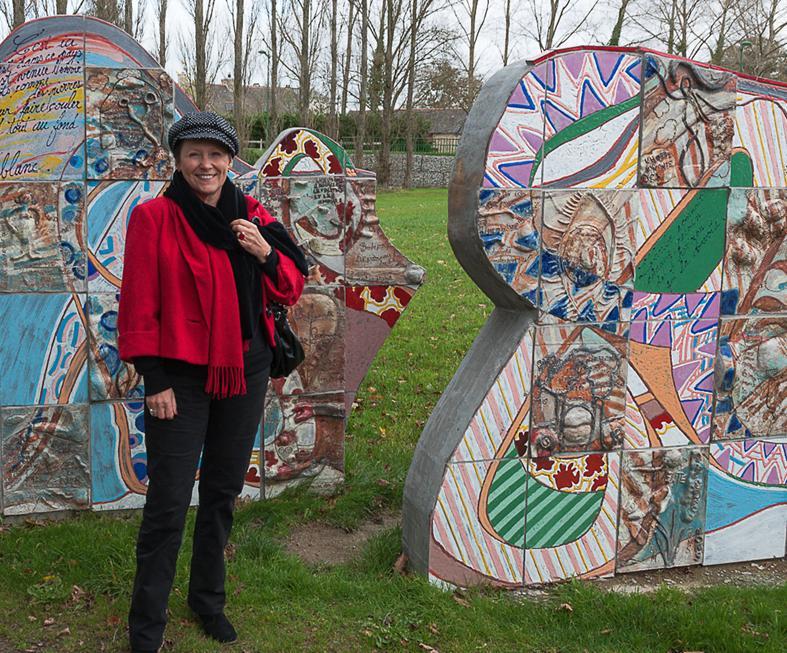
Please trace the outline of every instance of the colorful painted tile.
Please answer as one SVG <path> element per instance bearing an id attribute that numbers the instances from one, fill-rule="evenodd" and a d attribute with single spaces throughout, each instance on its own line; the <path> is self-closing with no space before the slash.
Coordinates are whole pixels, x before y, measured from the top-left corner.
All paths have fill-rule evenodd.
<path id="1" fill-rule="evenodd" d="M 531 456 L 545 457 L 560 452 L 607 450 L 619 448 L 623 443 L 626 382 L 628 353 L 623 325 L 618 325 L 615 333 L 598 327 L 569 325 L 559 326 L 539 326 L 536 330 L 532 395 Z"/>
<path id="2" fill-rule="evenodd" d="M 719 333 L 719 345 L 716 363 L 716 398 L 713 435 L 714 440 L 767 437 L 787 434 L 787 340 L 787 317 L 722 318 Z"/>
<path id="3" fill-rule="evenodd" d="M 671 189 L 649 189 L 640 191 L 640 219 L 636 226 L 635 290 L 650 293 L 683 293 L 721 291 L 721 274 L 724 249 L 727 204 L 729 191 L 725 189 L 698 189 L 686 191 Z"/>
<path id="4" fill-rule="evenodd" d="M 87 508 L 89 504 L 88 418 L 86 405 L 68 405 L 70 406 L 3 408 L 2 431 L 0 435 L 0 449 L 2 456 L 4 515 L 38 513 Z"/>
<path id="5" fill-rule="evenodd" d="M 167 147 L 167 133 L 174 119 L 174 88 L 171 78 L 162 70 L 91 68 L 86 73 L 85 85 L 87 98 L 86 113 L 87 179 L 170 179 L 174 168 L 174 161 Z"/>
<path id="6" fill-rule="evenodd" d="M 123 259 L 127 226 L 133 208 L 139 204 L 159 196 L 165 190 L 166 182 L 160 181 L 141 181 L 119 180 L 121 181 L 88 182 L 88 289 L 92 292 L 111 292 L 119 290 L 123 271 Z"/>
<path id="7" fill-rule="evenodd" d="M 0 386 L 0 405 L 27 406 L 87 401 L 87 320 L 83 295 L 22 293 L 18 294 L 0 294 L 0 321 L 10 333 L 24 334 L 24 338 L 0 337 L 0 369 L 4 370 L 4 378 Z"/>
<path id="8" fill-rule="evenodd" d="M 452 454 L 451 462 L 474 461 L 527 456 L 529 438 L 534 337 L 535 327 L 531 327 L 525 334 L 518 346 L 492 383 L 483 401 L 472 418 L 461 441 Z"/>
<path id="9" fill-rule="evenodd" d="M 638 195 L 632 191 L 551 191 L 544 193 L 541 262 L 541 299 L 544 310 L 562 320 L 585 322 L 614 323 L 627 320 L 630 312 L 633 287 L 634 232 L 633 228 L 638 212 Z"/>
<path id="10" fill-rule="evenodd" d="M 415 291 L 410 286 L 346 286 L 345 290 L 345 341 L 353 346 L 345 346 L 344 381 L 347 400 L 351 403 L 359 386 L 381 346 L 409 303 Z"/>
<path id="11" fill-rule="evenodd" d="M 91 504 L 93 510 L 108 510 L 132 508 L 140 508 L 144 505 L 147 486 L 147 457 L 144 434 L 144 403 L 142 399 L 131 402 L 96 403 L 90 405 L 91 428 Z"/>
<path id="12" fill-rule="evenodd" d="M 637 54 L 596 51 L 592 52 L 572 52 L 551 59 L 554 65 L 548 66 L 549 76 L 544 111 L 546 123 L 543 186 L 547 188 L 630 188 L 636 185 L 639 137 L 641 57 Z"/>
<path id="13" fill-rule="evenodd" d="M 429 574 L 442 581 L 461 586 L 485 584 L 512 587 L 521 586 L 523 581 L 523 547 L 524 543 L 526 471 L 521 460 L 500 460 L 474 463 L 449 463 L 438 496 L 431 524 L 432 535 L 429 556 Z"/>
<path id="14" fill-rule="evenodd" d="M 714 391 L 714 366 L 717 344 L 718 323 L 716 319 L 674 319 L 655 321 L 636 321 L 631 323 L 626 415 L 625 447 L 640 448 L 696 444 L 706 444 L 710 439 L 711 422 Z M 685 306 L 685 302 L 676 302 L 679 307 Z"/>
<path id="15" fill-rule="evenodd" d="M 355 285 L 420 285 L 426 272 L 404 256 L 389 240 L 381 228 L 379 219 L 376 213 L 376 179 L 347 178 L 344 211 L 345 232 L 344 236 L 345 264 L 345 276 L 348 283 Z"/>
<path id="16" fill-rule="evenodd" d="M 69 24 L 69 30 L 54 30 L 55 33 L 42 33 L 37 24 L 28 24 L 16 31 L 15 38 L 10 42 L 3 43 L 7 53 L 3 60 L 5 64 L 34 68 L 46 65 L 51 74 L 61 74 L 65 72 L 75 72 L 84 65 L 85 55 L 85 18 L 80 15 L 69 15 L 67 19 Z M 29 33 L 33 33 L 35 38 L 28 38 Z"/>
<path id="17" fill-rule="evenodd" d="M 730 176 L 730 161 L 734 124 L 736 93 L 736 77 L 732 73 L 700 66 L 692 62 L 646 54 L 639 178 L 639 187 L 657 187 L 688 188 L 729 185 Z"/>
<path id="18" fill-rule="evenodd" d="M 137 399 L 145 396 L 141 377 L 131 364 L 121 361 L 117 345 L 117 333 L 118 293 L 101 293 L 89 295 L 87 304 L 91 337 L 89 362 L 90 372 L 90 395 L 92 400 L 121 399 Z"/>
<path id="19" fill-rule="evenodd" d="M 41 182 L 13 183 L 0 183 L 0 292 L 85 291 L 85 262 L 82 250 L 84 235 L 84 185 L 75 182 L 60 184 Z"/>
<path id="20" fill-rule="evenodd" d="M 785 292 L 787 288 L 787 190 L 763 189 L 732 189 L 728 208 L 727 239 L 724 267 L 724 288 L 722 296 L 722 314 L 777 313 L 786 311 Z"/>
<path id="21" fill-rule="evenodd" d="M 310 261 L 310 273 L 307 283 L 311 285 L 325 285 L 338 282 L 345 272 L 345 259 L 343 245 L 346 218 L 344 209 L 345 205 L 345 193 L 343 177 L 324 177 L 290 178 L 284 187 L 287 191 L 283 222 L 295 240 L 305 252 Z"/>
<path id="22" fill-rule="evenodd" d="M 741 150 L 738 172 L 741 179 L 736 179 L 737 175 L 733 174 L 733 185 L 778 188 L 787 187 L 787 149 L 780 147 L 774 147 L 774 144 L 787 142 L 787 92 L 784 88 L 759 83 L 749 79 L 739 78 L 738 83 L 737 105 L 735 117 L 735 131 L 732 145 L 734 150 Z"/>
<path id="23" fill-rule="evenodd" d="M 263 423 L 264 459 L 264 498 L 273 498 L 293 485 L 308 484 L 311 490 L 327 494 L 333 493 L 344 480 L 344 441 L 345 407 L 343 393 L 304 394 L 298 375 L 294 373 L 285 379 L 273 379 L 266 395 Z"/>
<path id="24" fill-rule="evenodd" d="M 528 463 L 527 499 L 525 545 L 525 584 L 542 584 L 575 577 L 592 578 L 611 576 L 614 570 L 615 539 L 620 479 L 620 454 L 616 452 L 568 456 L 531 458 Z"/>
<path id="25" fill-rule="evenodd" d="M 541 161 L 543 157 L 544 135 L 544 118 L 542 107 L 545 98 L 547 83 L 547 63 L 530 68 L 517 85 L 512 94 L 491 138 L 488 149 L 483 183 L 483 187 L 518 188 L 528 188 L 540 186 L 542 172 Z"/>
<path id="26" fill-rule="evenodd" d="M 297 127 L 283 131 L 256 165 L 265 177 L 285 177 L 301 175 L 336 175 L 355 174 L 355 169 L 346 151 L 337 143 L 325 135 L 314 130 Z"/>
<path id="27" fill-rule="evenodd" d="M 639 291 L 635 291 L 633 297 L 631 321 L 658 320 L 717 319 L 720 314 L 720 292 L 704 293 L 651 293 Z"/>
<path id="28" fill-rule="evenodd" d="M 705 552 L 703 564 L 708 565 L 781 557 L 785 555 L 785 534 L 787 530 L 787 440 L 782 439 L 755 439 L 711 444 L 705 541 Z"/>
<path id="29" fill-rule="evenodd" d="M 342 390 L 344 386 L 344 359 L 346 343 L 345 292 L 343 287 L 329 286 L 311 286 L 306 288 L 298 303 L 289 310 L 289 321 L 304 348 L 305 360 L 293 374 L 298 376 L 304 392 L 325 392 Z"/>
<path id="30" fill-rule="evenodd" d="M 85 156 L 84 143 L 85 135 L 83 67 L 75 52 L 64 52 L 62 64 L 51 60 L 54 55 L 50 49 L 41 54 L 44 65 L 0 64 L 0 86 L 3 90 L 0 107 L 0 178 L 4 181 L 79 179 L 84 177 Z"/>
<path id="31" fill-rule="evenodd" d="M 535 308 L 540 304 L 538 300 L 541 217 L 541 192 L 525 190 L 503 190 L 481 189 L 479 193 L 478 233 L 486 256 L 501 278 L 519 294 L 528 299 Z"/>
<path id="32" fill-rule="evenodd" d="M 618 536 L 617 571 L 625 572 L 677 567 L 702 563 L 707 483 L 708 451 L 706 447 L 665 448 L 623 452 L 621 491 L 621 509 Z"/>

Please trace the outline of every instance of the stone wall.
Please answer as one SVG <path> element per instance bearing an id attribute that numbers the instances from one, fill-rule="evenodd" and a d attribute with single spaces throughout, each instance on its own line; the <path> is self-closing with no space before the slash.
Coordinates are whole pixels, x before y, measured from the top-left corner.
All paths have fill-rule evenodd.
<path id="1" fill-rule="evenodd" d="M 437 155 L 415 155 L 413 163 L 412 186 L 419 188 L 447 187 L 453 170 L 454 157 Z M 406 163 L 406 153 L 392 153 L 391 158 L 391 175 L 388 187 L 403 187 Z"/>

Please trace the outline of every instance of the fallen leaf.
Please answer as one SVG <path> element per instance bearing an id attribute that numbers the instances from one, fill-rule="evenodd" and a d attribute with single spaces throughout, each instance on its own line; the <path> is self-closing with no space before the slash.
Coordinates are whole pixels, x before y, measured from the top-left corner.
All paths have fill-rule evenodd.
<path id="1" fill-rule="evenodd" d="M 435 635 L 439 635 L 439 630 L 436 624 L 432 623 L 431 622 L 428 626 L 429 631 L 433 634 Z"/>
<path id="2" fill-rule="evenodd" d="M 109 626 L 116 626 L 120 624 L 120 617 L 116 615 L 112 615 L 108 616 L 106 621 Z"/>
<path id="3" fill-rule="evenodd" d="M 378 486 L 383 487 L 387 487 L 391 485 L 390 481 L 389 481 L 385 479 L 381 478 L 376 481 L 376 482 Z"/>
<path id="4" fill-rule="evenodd" d="M 66 626 L 65 628 L 58 632 L 58 636 L 67 636 L 71 634 L 70 628 Z"/>
<path id="5" fill-rule="evenodd" d="M 460 605 L 461 605 L 468 608 L 470 607 L 470 603 L 464 598 L 455 594 L 454 594 L 452 598 L 456 602 Z"/>
<path id="6" fill-rule="evenodd" d="M 604 629 L 600 631 L 600 634 L 605 635 L 607 635 L 611 633 L 611 629 Z"/>
<path id="7" fill-rule="evenodd" d="M 561 603 L 558 608 L 558 610 L 565 611 L 571 613 L 573 612 L 573 607 L 568 603 Z"/>
<path id="8" fill-rule="evenodd" d="M 33 615 L 28 615 L 28 621 L 33 622 L 37 621 L 37 618 Z"/>
<path id="9" fill-rule="evenodd" d="M 53 625 L 55 622 L 54 618 L 49 617 L 44 620 L 43 625 L 46 627 Z"/>
<path id="10" fill-rule="evenodd" d="M 430 653 L 439 653 L 439 650 L 433 647 L 421 642 L 419 642 L 419 648 Z"/>

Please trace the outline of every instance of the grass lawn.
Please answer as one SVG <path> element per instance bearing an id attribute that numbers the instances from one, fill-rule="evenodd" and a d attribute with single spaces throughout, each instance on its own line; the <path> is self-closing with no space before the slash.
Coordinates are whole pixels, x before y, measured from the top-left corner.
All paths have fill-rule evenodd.
<path id="1" fill-rule="evenodd" d="M 781 652 L 787 649 L 787 584 L 774 588 L 719 587 L 686 593 L 665 587 L 650 595 L 609 594 L 590 584 L 576 582 L 554 587 L 537 601 L 488 590 L 456 596 L 432 587 L 421 578 L 398 576 L 391 569 L 401 549 L 398 527 L 373 538 L 356 561 L 337 567 L 310 567 L 283 550 L 280 541 L 295 524 L 317 519 L 348 529 L 383 511 L 398 508 L 411 454 L 426 418 L 491 309 L 491 303 L 475 288 L 454 259 L 446 235 L 446 193 L 443 189 L 380 193 L 377 209 L 386 232 L 400 249 L 428 270 L 428 278 L 378 356 L 361 389 L 348 427 L 346 453 L 347 485 L 342 495 L 327 501 L 296 490 L 272 501 L 244 505 L 238 512 L 228 568 L 229 615 L 242 635 L 235 651 L 250 653 L 297 651 L 368 651 L 609 652 Z M 0 527 L 0 637 L 24 651 L 126 651 L 125 619 L 133 573 L 133 542 L 140 515 L 113 516 L 86 514 L 67 521 L 40 526 L 28 524 Z M 199 634 L 186 606 L 187 560 L 183 555 L 171 600 L 166 652 L 197 653 L 221 650 Z M 188 535 L 183 550 L 191 550 Z"/>

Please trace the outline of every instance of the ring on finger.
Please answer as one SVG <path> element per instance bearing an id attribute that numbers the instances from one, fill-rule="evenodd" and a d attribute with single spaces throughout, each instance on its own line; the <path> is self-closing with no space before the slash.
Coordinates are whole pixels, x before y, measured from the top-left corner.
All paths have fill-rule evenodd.
<path id="1" fill-rule="evenodd" d="M 156 412 L 155 410 L 151 408 L 149 411 L 152 416 L 156 416 Z"/>

